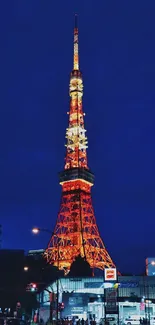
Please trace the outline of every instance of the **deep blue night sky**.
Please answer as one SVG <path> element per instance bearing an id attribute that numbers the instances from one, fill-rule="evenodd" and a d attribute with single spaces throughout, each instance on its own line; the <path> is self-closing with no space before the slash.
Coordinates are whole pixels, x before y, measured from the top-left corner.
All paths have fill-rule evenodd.
<path id="1" fill-rule="evenodd" d="M 0 2 L 0 146 L 0 221 L 3 227 L 3 248 L 18 248 L 31 249 L 44 248 L 49 238 L 48 234 L 43 233 L 36 237 L 31 235 L 31 227 L 38 226 L 54 229 L 60 202 L 61 188 L 58 183 L 57 173 L 63 169 L 65 149 L 65 130 L 68 122 L 66 113 L 69 108 L 69 98 L 68 94 L 69 76 L 72 66 L 74 13 L 78 12 L 80 51 L 80 66 L 83 73 L 84 85 L 84 111 L 86 112 L 85 125 L 88 132 L 89 147 L 88 152 L 89 166 L 96 176 L 93 191 L 93 200 L 96 217 L 102 238 L 112 258 L 121 271 L 137 273 L 143 271 L 146 256 L 155 256 L 155 85 L 155 1 L 145 1 L 141 0 L 131 1 L 80 0 L 76 2 L 68 0 L 46 1 L 7 0 Z"/>

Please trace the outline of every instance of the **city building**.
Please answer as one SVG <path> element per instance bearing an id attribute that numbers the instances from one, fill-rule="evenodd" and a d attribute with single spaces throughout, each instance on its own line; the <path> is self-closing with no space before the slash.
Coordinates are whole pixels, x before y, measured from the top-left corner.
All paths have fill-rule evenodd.
<path id="1" fill-rule="evenodd" d="M 43 257 L 45 250 L 43 249 L 39 249 L 37 250 L 29 250 L 28 252 L 28 256 L 31 257 L 32 257 L 36 260 L 37 260 Z"/>
<path id="2" fill-rule="evenodd" d="M 44 290 L 42 295 L 40 298 L 41 303 L 40 314 L 42 318 L 48 319 L 50 314 L 50 292 L 57 294 L 57 290 L 59 289 L 59 304 L 63 306 L 59 316 L 72 318 L 75 317 L 81 319 L 94 318 L 99 323 L 103 317 L 104 318 L 105 314 L 106 290 L 108 290 L 108 285 L 111 286 L 108 282 L 104 283 L 104 277 L 76 278 L 65 277 L 53 283 Z M 137 319 L 143 318 L 152 319 L 155 315 L 155 277 L 147 276 L 118 276 L 119 287 L 118 285 L 117 303 L 119 308 L 119 320 L 123 322 L 128 318 L 136 317 Z M 110 316 L 116 317 L 113 312 Z"/>
<path id="3" fill-rule="evenodd" d="M 19 298 L 23 293 L 23 289 L 24 275 L 23 268 L 25 259 L 24 250 L 8 249 L 0 249 L 0 314 L 2 315 L 3 311 L 7 311 L 13 308 L 13 311 L 16 305 L 19 300 Z"/>
<path id="4" fill-rule="evenodd" d="M 0 273 L 4 273 L 4 275 L 5 275 L 8 269 L 8 272 L 10 272 L 10 268 L 13 272 L 14 269 L 17 273 L 17 277 L 18 277 L 18 273 L 20 273 L 23 268 L 24 260 L 25 256 L 24 254 L 24 250 L 20 249 L 0 249 L 0 265 L 1 265 L 0 269 Z"/>

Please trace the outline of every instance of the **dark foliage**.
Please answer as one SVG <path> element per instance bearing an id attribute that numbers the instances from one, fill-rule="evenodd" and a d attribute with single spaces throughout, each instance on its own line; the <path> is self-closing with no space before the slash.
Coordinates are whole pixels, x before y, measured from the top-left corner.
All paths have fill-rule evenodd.
<path id="1" fill-rule="evenodd" d="M 63 276 L 63 273 L 58 270 L 57 268 L 47 264 L 45 259 L 41 256 L 37 259 L 34 258 L 34 256 L 25 256 L 24 251 L 20 250 L 0 250 L 0 306 L 2 308 L 10 308 L 15 311 L 16 309 L 17 302 L 20 302 L 22 309 L 24 309 L 26 313 L 31 313 L 32 308 L 38 308 L 38 303 L 36 297 L 36 293 L 41 291 L 50 283 L 56 280 L 58 277 Z M 28 284 L 35 283 L 37 288 L 36 292 L 27 291 Z M 24 271 L 24 266 L 28 267 L 28 271 Z"/>
<path id="2" fill-rule="evenodd" d="M 28 272 L 25 272 L 25 279 L 26 283 L 30 283 L 33 282 L 37 284 L 38 290 L 38 291 L 42 291 L 44 287 L 45 287 L 49 284 L 57 279 L 57 278 L 65 276 L 64 275 L 64 273 L 57 268 L 52 265 L 48 264 L 43 256 L 40 256 L 40 258 L 36 259 L 33 258 L 33 256 L 27 256 L 25 260 L 25 265 L 28 266 Z"/>
<path id="3" fill-rule="evenodd" d="M 78 255 L 73 263 L 72 262 L 71 268 L 69 273 L 69 277 L 91 277 L 92 275 L 92 271 L 89 264 L 85 259 L 81 257 L 81 255 L 79 255 L 79 257 Z"/>

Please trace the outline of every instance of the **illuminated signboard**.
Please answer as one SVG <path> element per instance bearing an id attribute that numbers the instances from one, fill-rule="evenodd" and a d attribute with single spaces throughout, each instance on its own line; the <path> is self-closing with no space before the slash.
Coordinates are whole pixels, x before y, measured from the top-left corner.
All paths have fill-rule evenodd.
<path id="1" fill-rule="evenodd" d="M 96 289 L 94 288 L 112 288 L 114 284 L 111 283 L 107 281 L 106 283 L 102 282 L 84 282 L 84 288 L 88 288 L 88 289 L 92 288 Z M 134 288 L 139 287 L 139 282 L 126 281 L 124 282 L 120 282 L 119 284 L 119 288 Z M 155 287 L 155 285 L 152 284 L 151 286 Z"/>
<path id="2" fill-rule="evenodd" d="M 105 281 L 116 281 L 117 279 L 117 273 L 116 268 L 105 268 L 104 272 L 106 273 L 104 273 L 105 277 Z"/>

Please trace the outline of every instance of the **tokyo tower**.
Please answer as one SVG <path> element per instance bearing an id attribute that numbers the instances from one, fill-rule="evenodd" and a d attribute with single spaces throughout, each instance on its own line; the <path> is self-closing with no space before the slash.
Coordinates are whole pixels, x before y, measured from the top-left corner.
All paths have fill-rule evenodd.
<path id="1" fill-rule="evenodd" d="M 62 187 L 62 194 L 61 203 L 54 231 L 48 244 L 45 254 L 48 263 L 55 265 L 62 269 L 67 273 L 69 270 L 72 263 L 76 257 L 80 255 L 85 258 L 90 265 L 91 268 L 97 268 L 101 269 L 115 267 L 115 266 L 104 245 L 99 233 L 92 204 L 91 189 L 94 183 L 94 176 L 88 167 L 87 158 L 87 143 L 86 131 L 84 125 L 84 115 L 82 106 L 83 88 L 83 81 L 81 72 L 79 68 L 78 34 L 77 20 L 77 16 L 75 16 L 74 37 L 74 45 L 73 68 L 70 77 L 69 91 L 70 99 L 69 124 L 68 128 L 66 130 L 66 153 L 64 169 L 63 171 L 59 173 L 59 180 Z"/>

